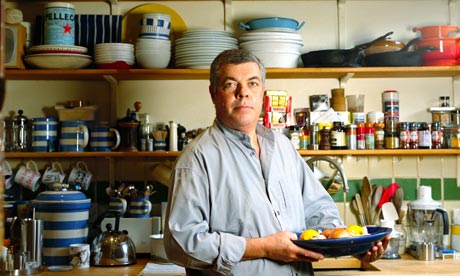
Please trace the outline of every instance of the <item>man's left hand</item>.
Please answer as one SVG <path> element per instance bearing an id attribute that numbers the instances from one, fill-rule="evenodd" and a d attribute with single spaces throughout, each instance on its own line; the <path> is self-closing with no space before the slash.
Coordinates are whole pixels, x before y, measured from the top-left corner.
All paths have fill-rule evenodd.
<path id="1" fill-rule="evenodd" d="M 365 263 L 370 263 L 375 261 L 381 258 L 383 255 L 388 245 L 391 238 L 389 234 L 382 240 L 373 245 L 372 248 L 363 255 L 361 255 L 361 261 Z"/>

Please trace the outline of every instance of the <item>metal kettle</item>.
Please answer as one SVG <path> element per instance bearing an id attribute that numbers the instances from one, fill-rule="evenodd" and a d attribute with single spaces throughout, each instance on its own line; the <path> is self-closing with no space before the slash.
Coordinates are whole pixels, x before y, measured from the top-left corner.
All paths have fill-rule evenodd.
<path id="1" fill-rule="evenodd" d="M 128 230 L 119 231 L 119 225 L 121 214 L 122 213 L 109 211 L 100 216 L 95 222 L 95 227 L 99 228 L 100 233 L 92 240 L 91 265 L 98 266 L 120 266 L 134 264 L 136 263 L 136 251 L 134 243 L 128 235 Z M 113 227 L 111 223 L 107 223 L 105 232 L 102 232 L 100 225 L 103 219 L 110 217 L 115 217 L 115 229 L 112 229 Z"/>

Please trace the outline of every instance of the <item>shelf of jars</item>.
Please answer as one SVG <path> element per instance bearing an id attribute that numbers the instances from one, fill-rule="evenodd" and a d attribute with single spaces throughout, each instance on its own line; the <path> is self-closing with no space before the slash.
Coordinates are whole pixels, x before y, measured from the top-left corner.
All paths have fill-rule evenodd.
<path id="1" fill-rule="evenodd" d="M 142 157 L 151 158 L 177 158 L 181 152 L 177 151 L 156 151 L 150 152 L 146 151 L 130 152 L 124 152 L 116 151 L 114 152 L 52 152 L 48 153 L 40 152 L 5 152 L 5 158 L 17 159 L 18 158 L 131 158 L 129 157 L 136 158 Z M 380 149 L 378 150 L 299 150 L 299 154 L 304 157 L 313 156 L 404 156 L 412 155 L 415 156 L 427 156 L 431 155 L 436 156 L 460 155 L 460 149 Z"/>
<path id="2" fill-rule="evenodd" d="M 205 80 L 209 78 L 209 69 L 126 69 L 122 70 L 116 69 L 87 69 L 65 70 L 31 69 L 21 70 L 11 69 L 6 71 L 6 80 L 104 80 L 108 75 L 118 80 Z M 267 78 L 274 79 L 318 78 L 334 78 L 338 79 L 347 78 L 415 78 L 438 77 L 453 77 L 460 76 L 460 66 L 423 66 L 419 67 L 350 67 L 328 68 L 271 68 L 267 69 Z"/>

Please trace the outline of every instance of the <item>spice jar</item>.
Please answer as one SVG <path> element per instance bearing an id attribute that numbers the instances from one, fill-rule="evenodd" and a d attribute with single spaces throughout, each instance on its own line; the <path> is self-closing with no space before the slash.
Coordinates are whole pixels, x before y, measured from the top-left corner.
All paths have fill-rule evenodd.
<path id="1" fill-rule="evenodd" d="M 374 123 L 369 123 L 365 123 L 364 131 L 365 133 L 365 149 L 375 149 L 375 130 L 373 124 Z"/>
<path id="2" fill-rule="evenodd" d="M 358 150 L 362 150 L 366 148 L 365 143 L 366 145 L 365 130 L 365 124 L 363 123 L 358 123 L 357 126 L 357 148 Z"/>
<path id="3" fill-rule="evenodd" d="M 350 124 L 345 127 L 347 146 L 347 148 L 351 150 L 356 150 L 357 148 L 357 125 L 353 124 Z"/>
<path id="4" fill-rule="evenodd" d="M 384 143 L 385 129 L 384 131 L 385 124 L 383 123 L 374 123 L 374 127 L 375 131 L 374 135 L 375 143 L 375 149 L 383 149 L 384 147 Z"/>
<path id="5" fill-rule="evenodd" d="M 426 122 L 422 122 L 424 123 L 421 123 L 419 128 L 418 129 L 419 148 L 422 149 L 427 149 L 431 148 L 431 135 L 430 130 L 427 123 Z"/>
<path id="6" fill-rule="evenodd" d="M 438 149 L 442 148 L 442 140 L 443 134 L 441 128 L 441 123 L 439 122 L 433 122 L 431 125 L 431 147 L 434 149 Z"/>
<path id="7" fill-rule="evenodd" d="M 418 129 L 417 125 L 419 125 L 415 122 L 410 122 L 409 125 L 410 141 L 409 146 L 410 144 L 410 149 L 418 149 L 418 141 L 419 143 L 418 136 Z"/>

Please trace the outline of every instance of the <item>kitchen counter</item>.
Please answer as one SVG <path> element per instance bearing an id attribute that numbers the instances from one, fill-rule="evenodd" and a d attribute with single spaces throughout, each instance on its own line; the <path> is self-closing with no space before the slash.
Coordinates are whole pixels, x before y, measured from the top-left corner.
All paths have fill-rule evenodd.
<path id="1" fill-rule="evenodd" d="M 315 276 L 369 276 L 390 275 L 394 276 L 407 275 L 418 276 L 416 275 L 445 276 L 460 276 L 460 259 L 447 258 L 443 260 L 437 259 L 434 261 L 423 261 L 417 260 L 409 255 L 403 255 L 401 259 L 393 260 L 386 260 L 382 259 L 372 263 L 363 270 L 359 270 L 359 261 L 351 257 L 342 257 L 337 259 L 329 258 L 314 264 L 315 270 Z M 101 275 L 120 276 L 136 276 L 141 272 L 148 260 L 146 259 L 138 259 L 136 264 L 128 266 L 114 267 L 91 267 L 88 269 L 73 269 L 69 271 L 59 272 L 46 271 L 35 275 L 42 276 L 71 276 L 97 276 Z M 329 267 L 341 267 L 337 269 L 326 269 Z"/>

